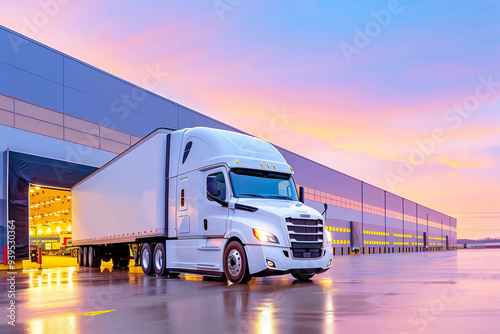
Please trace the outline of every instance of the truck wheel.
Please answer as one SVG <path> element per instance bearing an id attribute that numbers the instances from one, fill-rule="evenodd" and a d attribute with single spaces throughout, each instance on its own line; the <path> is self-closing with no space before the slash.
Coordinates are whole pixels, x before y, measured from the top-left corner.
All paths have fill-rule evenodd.
<path id="1" fill-rule="evenodd" d="M 306 274 L 305 272 L 299 271 L 295 271 L 290 274 L 294 277 L 294 278 L 302 282 L 304 282 L 309 280 L 316 274 Z"/>
<path id="2" fill-rule="evenodd" d="M 165 247 L 163 243 L 158 243 L 155 248 L 154 250 L 153 263 L 155 272 L 157 276 L 166 276 L 168 275 L 168 271 L 166 268 L 166 264 Z"/>
<path id="3" fill-rule="evenodd" d="M 84 267 L 88 267 L 89 266 L 88 259 L 88 247 L 83 247 L 83 265 Z"/>
<path id="4" fill-rule="evenodd" d="M 80 266 L 84 266 L 84 262 L 83 260 L 84 254 L 83 247 L 78 247 L 77 252 L 77 261 L 79 265 Z"/>
<path id="5" fill-rule="evenodd" d="M 145 243 L 142 248 L 141 253 L 141 266 L 145 275 L 153 275 L 154 271 L 153 262 L 153 252 L 149 243 Z"/>
<path id="6" fill-rule="evenodd" d="M 224 270 L 225 274 L 229 281 L 233 283 L 246 284 L 251 280 L 251 275 L 249 275 L 247 263 L 246 256 L 243 246 L 239 242 L 235 241 L 231 241 L 226 248 L 224 255 Z"/>
<path id="7" fill-rule="evenodd" d="M 73 257 L 77 257 L 78 255 L 78 248 L 76 248 L 72 250 L 71 255 Z"/>
<path id="8" fill-rule="evenodd" d="M 89 255 L 88 261 L 89 267 L 93 268 L 97 268 L 100 267 L 101 263 L 101 260 L 97 258 L 98 249 L 94 246 L 90 246 L 88 249 L 88 257 Z"/>

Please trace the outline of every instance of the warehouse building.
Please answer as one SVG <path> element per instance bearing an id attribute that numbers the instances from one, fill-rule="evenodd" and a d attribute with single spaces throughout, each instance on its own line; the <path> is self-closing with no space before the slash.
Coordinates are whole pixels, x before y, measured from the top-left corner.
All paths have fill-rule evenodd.
<path id="1" fill-rule="evenodd" d="M 16 259 L 29 259 L 31 246 L 41 245 L 46 254 L 62 254 L 71 241 L 71 186 L 155 129 L 161 127 L 176 129 L 198 126 L 204 126 L 239 131 L 227 125 L 116 77 L 8 29 L 0 26 L 0 149 L 2 156 L 0 167 L 0 266 L 7 261 L 8 237 L 15 241 Z M 322 213 L 327 203 L 326 229 L 332 233 L 335 255 L 392 253 L 456 249 L 456 219 L 314 162 L 284 149 L 279 149 L 294 170 L 296 183 L 304 187 L 306 203 Z M 150 87 L 157 82 L 152 68 L 145 79 Z M 8 233 L 8 226 L 16 231 Z"/>

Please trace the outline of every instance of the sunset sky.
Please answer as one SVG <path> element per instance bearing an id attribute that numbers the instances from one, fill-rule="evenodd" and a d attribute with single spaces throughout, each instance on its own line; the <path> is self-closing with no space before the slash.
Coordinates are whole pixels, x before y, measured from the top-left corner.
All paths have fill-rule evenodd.
<path id="1" fill-rule="evenodd" d="M 285 1 L 281 0 L 95 1 L 42 0 L 3 2 L 0 13 L 0 24 L 72 56 L 214 118 L 340 171 L 457 218 L 458 238 L 500 237 L 500 3 L 496 1 Z M 149 87 L 143 82 L 150 68 L 158 68 L 164 74 L 159 86 Z"/>

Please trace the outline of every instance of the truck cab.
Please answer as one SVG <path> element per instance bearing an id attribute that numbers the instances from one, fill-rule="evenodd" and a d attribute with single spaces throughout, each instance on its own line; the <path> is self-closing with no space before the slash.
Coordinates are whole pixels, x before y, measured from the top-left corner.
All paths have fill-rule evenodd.
<path id="1" fill-rule="evenodd" d="M 166 262 L 169 272 L 201 272 L 207 275 L 219 276 L 223 274 L 232 282 L 241 283 L 247 281 L 253 276 L 264 276 L 290 273 L 302 281 L 330 268 L 333 255 L 330 235 L 324 228 L 323 218 L 320 213 L 300 202 L 293 178 L 293 170 L 276 148 L 263 140 L 234 132 L 205 128 L 194 128 L 172 133 L 172 144 L 180 143 L 177 158 L 174 152 L 171 161 L 177 167 L 177 174 L 173 169 L 169 179 L 169 186 L 172 201 L 169 217 L 169 236 L 176 241 L 166 245 Z"/>

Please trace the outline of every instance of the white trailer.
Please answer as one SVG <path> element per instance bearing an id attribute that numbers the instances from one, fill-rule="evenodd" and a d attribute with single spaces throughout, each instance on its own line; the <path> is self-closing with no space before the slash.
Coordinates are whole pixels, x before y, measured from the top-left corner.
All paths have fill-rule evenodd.
<path id="1" fill-rule="evenodd" d="M 331 238 L 325 228 L 321 214 L 302 203 L 303 188 L 297 193 L 293 178 L 293 171 L 276 148 L 264 141 L 254 137 L 224 130 L 198 127 L 174 131 L 157 129 L 72 188 L 73 245 L 80 245 L 79 262 L 81 266 L 98 267 L 102 261 L 112 260 L 115 266 L 128 266 L 130 257 L 129 246 L 136 245 L 140 251 L 140 263 L 145 274 L 162 276 L 166 275 L 175 276 L 181 273 L 193 273 L 215 277 L 225 277 L 234 283 L 246 283 L 254 276 L 266 276 L 290 273 L 299 280 L 305 280 L 330 268 L 333 256 Z"/>

